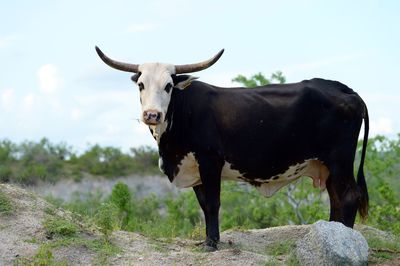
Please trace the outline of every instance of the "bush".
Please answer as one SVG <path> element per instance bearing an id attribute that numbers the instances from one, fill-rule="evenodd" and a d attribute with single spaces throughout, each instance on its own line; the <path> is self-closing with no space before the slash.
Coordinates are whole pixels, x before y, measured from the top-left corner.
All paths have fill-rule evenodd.
<path id="1" fill-rule="evenodd" d="M 63 144 L 54 145 L 44 138 L 40 143 L 25 142 L 17 146 L 8 141 L 0 141 L 0 181 L 18 181 L 27 184 L 43 181 L 55 181 L 72 169 L 104 175 L 115 176 L 132 173 L 150 173 L 157 170 L 157 153 L 154 149 L 147 147 L 132 149 L 130 154 L 125 154 L 114 148 L 105 148 L 95 145 L 79 157 Z M 92 218 L 99 212 L 103 204 L 111 204 L 115 207 L 117 224 L 124 230 L 136 231 L 155 236 L 188 236 L 203 225 L 202 212 L 192 191 L 184 192 L 175 197 L 159 198 L 152 196 L 139 200 L 125 184 L 120 183 L 115 185 L 109 199 L 98 193 L 76 194 L 68 203 L 59 203 L 71 210 Z M 319 219 L 329 219 L 329 201 L 326 192 L 321 193 L 318 189 L 313 189 L 311 179 L 303 178 L 296 183 L 283 188 L 270 198 L 265 198 L 254 188 L 231 182 L 224 182 L 222 186 L 220 219 L 222 231 L 233 227 L 250 228 L 262 228 L 287 224 L 299 224 L 312 223 Z M 370 197 L 370 210 L 367 224 L 384 230 L 400 234 L 400 184 L 398 180 L 400 169 L 400 135 L 395 140 L 379 136 L 370 139 L 364 168 Z M 358 157 L 354 167 L 357 171 L 359 163 Z M 361 151 L 361 143 L 359 143 L 357 157 Z"/>
<path id="2" fill-rule="evenodd" d="M 0 165 L 0 183 L 5 183 L 10 181 L 13 175 L 11 167 L 7 165 L 3 166 L 4 165 Z"/>
<path id="3" fill-rule="evenodd" d="M 44 245 L 41 245 L 38 250 L 36 254 L 31 258 L 27 258 L 23 257 L 19 258 L 16 258 L 13 263 L 14 266 L 27 266 L 25 265 L 34 266 L 66 266 L 69 264 L 65 261 L 56 261 L 51 250 L 48 246 Z"/>
<path id="4" fill-rule="evenodd" d="M 143 147 L 135 148 L 131 148 L 131 153 L 133 154 L 134 160 L 134 166 L 137 172 L 147 174 L 151 174 L 160 173 L 158 166 L 158 162 L 159 156 L 158 152 L 155 149 L 148 146 L 141 146 Z"/>
<path id="5" fill-rule="evenodd" d="M 69 148 L 64 144 L 52 144 L 45 137 L 37 143 L 29 141 L 26 141 L 18 145 L 14 144 L 7 140 L 0 141 L 0 181 L 5 182 L 13 182 L 31 185 L 36 184 L 40 181 L 49 182 L 57 182 L 65 173 L 65 169 L 64 164 L 66 159 L 70 156 L 71 152 Z"/>
<path id="6" fill-rule="evenodd" d="M 77 230 L 77 226 L 73 223 L 67 220 L 59 218 L 49 218 L 51 219 L 47 219 L 44 223 L 43 226 L 46 232 L 47 237 L 51 239 L 54 236 L 59 236 L 64 237 L 73 236 L 76 234 Z"/>
<path id="7" fill-rule="evenodd" d="M 128 155 L 122 153 L 119 149 L 111 147 L 107 147 L 103 148 L 98 145 L 94 145 L 87 151 L 83 155 L 76 159 L 77 164 L 81 170 L 86 171 L 92 174 L 97 175 L 103 175 L 107 177 L 116 177 L 126 175 L 130 172 L 131 168 L 131 162 L 132 158 Z"/>
<path id="8" fill-rule="evenodd" d="M 380 198 L 379 201 L 372 201 L 370 204 L 370 214 L 367 221 L 368 224 L 385 231 L 389 230 L 398 235 L 400 235 L 400 201 L 398 197 L 388 183 L 383 182 L 378 186 L 373 188 L 369 191 L 376 194 Z"/>
<path id="9" fill-rule="evenodd" d="M 130 153 L 123 153 L 120 149 L 112 147 L 102 147 L 98 145 L 92 146 L 80 156 L 74 153 L 72 148 L 64 143 L 53 144 L 48 139 L 44 138 L 38 142 L 26 141 L 19 144 L 15 144 L 8 140 L 0 141 L 0 182 L 13 182 L 28 185 L 34 185 L 40 182 L 47 182 L 54 183 L 63 178 L 67 177 L 79 182 L 85 172 L 97 176 L 103 176 L 111 178 L 130 175 L 128 174 L 152 174 L 159 173 L 158 166 L 158 152 L 154 149 L 147 146 L 131 149 Z"/>
<path id="10" fill-rule="evenodd" d="M 118 228 L 118 222 L 119 222 L 117 217 L 118 213 L 118 209 L 117 208 L 114 204 L 110 203 L 103 203 L 98 210 L 94 218 L 96 223 L 100 228 L 100 230 L 104 235 L 105 239 L 108 240 L 112 232 L 117 228 Z"/>
<path id="11" fill-rule="evenodd" d="M 69 202 L 65 203 L 59 202 L 57 206 L 62 206 L 76 213 L 89 217 L 93 217 L 101 206 L 101 205 L 104 201 L 104 196 L 98 191 L 94 192 L 82 193 L 75 192 L 77 193 L 73 193 L 72 198 Z M 54 199 L 52 202 L 54 203 Z"/>
<path id="12" fill-rule="evenodd" d="M 16 148 L 15 144 L 8 140 L 4 140 L 0 141 L 0 164 L 2 165 L 9 162 L 15 161 L 15 156 Z"/>
<path id="13" fill-rule="evenodd" d="M 131 200 L 132 195 L 130 191 L 128 186 L 122 182 L 117 182 L 119 183 L 115 184 L 113 188 L 111 193 L 110 200 L 113 204 L 117 206 L 120 211 L 125 212 L 129 212 L 130 206 L 129 204 Z"/>
<path id="14" fill-rule="evenodd" d="M 396 234 L 400 235 L 400 184 L 398 181 L 400 170 L 400 135 L 395 139 L 389 139 L 382 136 L 379 136 L 369 139 L 367 151 L 367 156 L 365 164 L 365 171 L 370 199 L 370 203 L 369 216 L 366 222 L 367 224 L 386 231 L 390 231 Z"/>
<path id="15" fill-rule="evenodd" d="M 13 209 L 12 204 L 10 200 L 4 193 L 0 191 L 0 215 L 3 214 L 10 214 Z"/>
<path id="16" fill-rule="evenodd" d="M 54 183 L 59 179 L 63 172 L 63 161 L 68 153 L 65 144 L 54 145 L 50 143 L 48 139 L 44 138 L 38 143 L 28 142 L 22 143 L 18 148 L 20 167 L 23 171 L 18 174 L 22 175 L 24 180 L 40 180 Z M 35 183 L 35 181 L 30 182 Z"/>
<path id="17" fill-rule="evenodd" d="M 119 214 L 119 218 L 121 222 L 121 226 L 124 227 L 127 225 L 131 215 L 132 215 L 132 195 L 127 185 L 121 182 L 119 182 L 113 187 L 112 192 L 110 198 L 110 202 L 116 206 L 118 210 Z"/>
<path id="18" fill-rule="evenodd" d="M 133 173 L 146 174 L 152 174 L 159 172 L 158 167 L 158 153 L 152 148 L 147 146 L 131 149 L 131 154 L 124 154 L 119 149 L 111 147 L 100 147 L 99 145 L 95 145 L 79 157 L 74 157 L 73 162 L 81 171 L 85 171 L 95 175 L 102 175 L 108 177 L 114 177 L 125 176 Z"/>

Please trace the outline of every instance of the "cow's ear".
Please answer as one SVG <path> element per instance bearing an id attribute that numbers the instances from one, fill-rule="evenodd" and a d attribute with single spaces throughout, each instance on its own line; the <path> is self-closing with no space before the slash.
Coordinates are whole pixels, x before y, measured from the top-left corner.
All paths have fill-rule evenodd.
<path id="1" fill-rule="evenodd" d="M 193 80 L 198 79 L 198 77 L 196 77 L 188 75 L 172 75 L 173 83 L 174 83 L 174 87 L 182 90 L 189 86 Z"/>
<path id="2" fill-rule="evenodd" d="M 131 80 L 136 83 L 137 83 L 138 80 L 141 74 L 141 72 L 139 72 L 137 73 L 131 77 Z"/>

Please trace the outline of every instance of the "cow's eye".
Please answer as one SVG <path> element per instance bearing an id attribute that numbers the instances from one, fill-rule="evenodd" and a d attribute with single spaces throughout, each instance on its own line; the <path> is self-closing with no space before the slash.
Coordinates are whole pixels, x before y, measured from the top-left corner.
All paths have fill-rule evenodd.
<path id="1" fill-rule="evenodd" d="M 168 94 L 169 93 L 172 87 L 172 84 L 170 83 L 168 83 L 165 88 L 165 90 Z"/>
<path id="2" fill-rule="evenodd" d="M 142 82 L 141 82 L 137 85 L 139 86 L 139 90 L 142 91 L 144 88 L 144 86 Z"/>

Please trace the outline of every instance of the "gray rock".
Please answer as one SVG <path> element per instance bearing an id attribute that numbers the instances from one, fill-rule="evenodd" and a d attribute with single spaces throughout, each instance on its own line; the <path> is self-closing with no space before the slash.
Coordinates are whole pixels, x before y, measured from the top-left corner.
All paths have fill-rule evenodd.
<path id="1" fill-rule="evenodd" d="M 301 239 L 297 241 L 297 257 L 301 265 L 324 265 L 328 266 L 333 265 L 368 265 L 368 245 L 366 240 L 359 232 L 345 226 L 341 223 L 335 222 L 318 221 L 310 227 L 310 232 Z"/>

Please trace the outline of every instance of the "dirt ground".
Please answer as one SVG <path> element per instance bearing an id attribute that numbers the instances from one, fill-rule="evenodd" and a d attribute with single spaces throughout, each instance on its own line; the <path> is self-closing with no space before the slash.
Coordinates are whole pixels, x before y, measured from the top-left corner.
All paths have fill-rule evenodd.
<path id="1" fill-rule="evenodd" d="M 289 255 L 285 254 L 268 255 L 267 248 L 289 241 L 295 242 L 309 232 L 309 225 L 302 226 L 286 226 L 264 229 L 242 231 L 238 230 L 225 231 L 221 235 L 221 243 L 217 252 L 204 252 L 198 241 L 186 239 L 152 239 L 136 233 L 120 231 L 114 232 L 111 238 L 111 243 L 119 247 L 119 251 L 108 256 L 104 264 L 117 265 L 265 265 L 268 261 L 286 266 Z M 73 214 L 60 209 L 56 209 L 50 204 L 33 193 L 11 185 L 0 184 L 0 193 L 11 199 L 13 210 L 10 214 L 0 214 L 0 265 L 12 265 L 19 258 L 33 258 L 37 253 L 40 246 L 50 241 L 43 226 L 43 221 L 50 215 L 73 221 L 79 225 L 81 238 L 95 239 L 100 237 L 100 233 L 94 228 L 88 228 L 85 224 L 81 224 Z M 51 250 L 55 260 L 67 262 L 68 265 L 97 265 L 99 254 L 84 245 L 74 244 L 57 247 Z M 365 235 L 375 235 L 379 237 L 386 237 L 386 233 L 367 226 L 359 226 L 355 228 Z M 400 257 L 380 263 L 369 263 L 373 265 L 400 265 Z"/>

